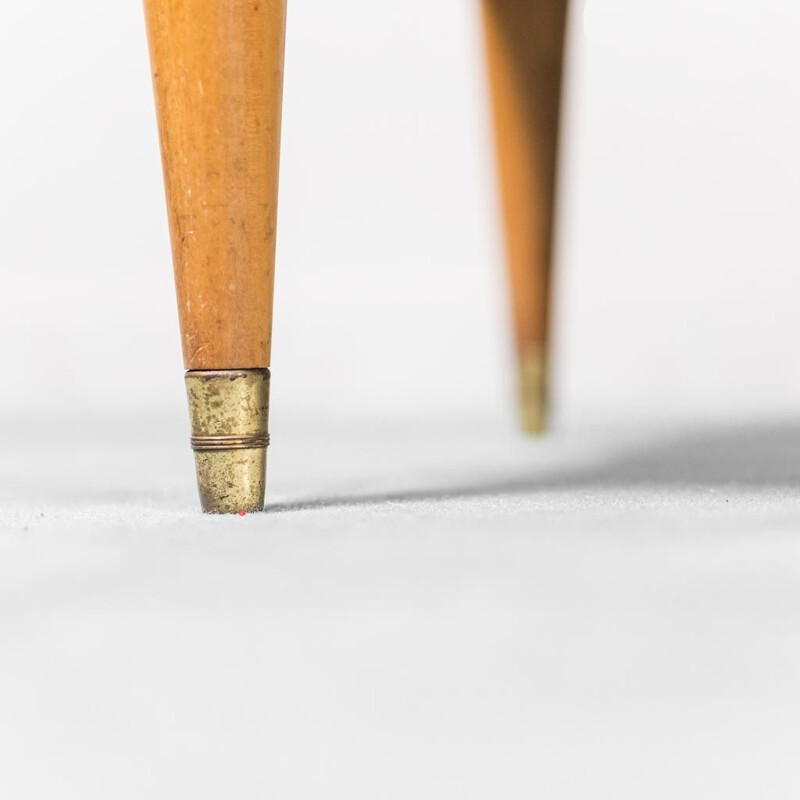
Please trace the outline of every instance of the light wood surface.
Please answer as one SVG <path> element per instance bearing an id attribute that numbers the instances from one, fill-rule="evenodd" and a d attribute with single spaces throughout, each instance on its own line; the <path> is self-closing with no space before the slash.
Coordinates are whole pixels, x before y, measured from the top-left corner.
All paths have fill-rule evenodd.
<path id="1" fill-rule="evenodd" d="M 512 298 L 515 339 L 520 358 L 520 386 L 524 426 L 533 433 L 545 425 L 547 382 L 547 349 L 549 328 L 550 284 L 553 256 L 553 240 L 563 68 L 568 0 L 482 0 L 484 15 L 498 154 L 498 161 Z"/>
<path id="2" fill-rule="evenodd" d="M 185 366 L 192 370 L 266 368 L 270 361 L 286 0 L 144 0 L 160 135 Z"/>

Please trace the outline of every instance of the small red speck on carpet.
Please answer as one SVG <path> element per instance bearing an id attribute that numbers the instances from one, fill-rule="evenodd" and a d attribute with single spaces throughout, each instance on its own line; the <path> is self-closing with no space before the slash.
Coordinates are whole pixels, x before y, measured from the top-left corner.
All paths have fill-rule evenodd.
<path id="1" fill-rule="evenodd" d="M 244 517 L 246 516 L 246 512 L 244 511 L 240 511 L 239 514 L 240 517 Z"/>

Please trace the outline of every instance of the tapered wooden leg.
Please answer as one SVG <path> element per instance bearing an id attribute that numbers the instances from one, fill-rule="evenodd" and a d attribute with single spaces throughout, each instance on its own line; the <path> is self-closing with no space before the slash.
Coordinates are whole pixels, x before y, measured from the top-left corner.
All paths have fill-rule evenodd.
<path id="1" fill-rule="evenodd" d="M 193 436 L 201 497 L 205 511 L 230 512 L 261 510 L 264 504 L 268 397 L 271 338 L 286 0 L 144 0 L 156 101 Z"/>
<path id="2" fill-rule="evenodd" d="M 490 80 L 491 85 L 516 341 L 519 357 L 519 377 L 523 425 L 531 433 L 539 432 L 545 427 L 547 406 L 547 354 L 549 319 L 550 278 L 552 269 L 554 219 L 562 80 L 568 0 L 483 0 Z"/>

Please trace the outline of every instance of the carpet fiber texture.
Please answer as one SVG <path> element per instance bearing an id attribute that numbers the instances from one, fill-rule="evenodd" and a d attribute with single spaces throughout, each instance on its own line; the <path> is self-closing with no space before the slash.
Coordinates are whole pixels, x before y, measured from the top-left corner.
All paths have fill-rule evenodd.
<path id="1" fill-rule="evenodd" d="M 270 506 L 267 514 L 215 519 L 197 515 L 191 461 L 178 424 L 143 421 L 120 439 L 95 421 L 31 436 L 9 431 L 0 466 L 0 792 L 5 798 L 459 798 L 563 798 L 788 797 L 800 791 L 796 762 L 800 693 L 800 426 L 773 422 L 661 428 L 611 424 L 527 441 L 503 428 L 472 421 L 345 425 L 335 429 L 285 425 L 270 453 Z"/>

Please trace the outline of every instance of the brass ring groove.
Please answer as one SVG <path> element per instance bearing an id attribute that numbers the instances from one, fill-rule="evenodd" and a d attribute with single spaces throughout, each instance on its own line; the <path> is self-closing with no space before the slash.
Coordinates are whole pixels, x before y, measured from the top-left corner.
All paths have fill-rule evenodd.
<path id="1" fill-rule="evenodd" d="M 196 452 L 211 452 L 256 449 L 266 449 L 270 443 L 270 434 L 257 434 L 253 435 L 239 436 L 234 435 L 228 436 L 221 435 L 211 436 L 191 436 L 191 448 Z"/>

